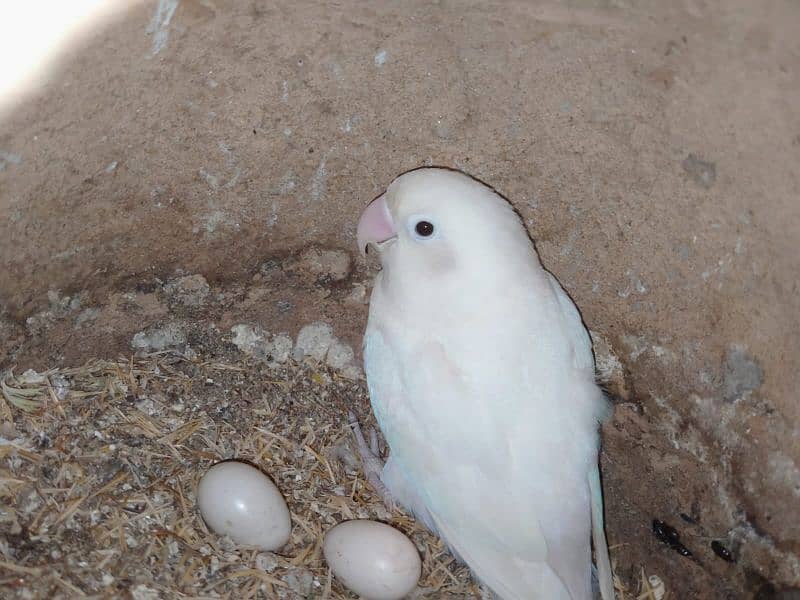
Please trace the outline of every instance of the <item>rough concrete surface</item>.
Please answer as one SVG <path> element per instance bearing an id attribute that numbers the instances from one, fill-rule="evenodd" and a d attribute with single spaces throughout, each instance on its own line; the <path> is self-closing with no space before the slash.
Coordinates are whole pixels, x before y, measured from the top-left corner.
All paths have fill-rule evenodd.
<path id="1" fill-rule="evenodd" d="M 0 124 L 0 365 L 25 370 L 131 351 L 130 341 L 160 345 L 182 330 L 166 316 L 229 331 L 238 324 L 259 324 L 251 339 L 267 345 L 264 333 L 297 335 L 301 328 L 318 321 L 332 324 L 336 335 L 356 349 L 365 321 L 370 272 L 354 252 L 355 223 L 361 208 L 402 171 L 428 163 L 460 168 L 493 185 L 513 202 L 529 228 L 545 264 L 573 295 L 598 343 L 598 358 L 616 398 L 615 416 L 604 428 L 603 462 L 609 539 L 620 576 L 632 582 L 643 568 L 662 577 L 677 598 L 784 598 L 800 585 L 800 254 L 800 5 L 792 0 L 753 3 L 742 0 L 573 0 L 562 2 L 251 2 L 184 0 L 133 4 L 125 16 L 92 31 L 63 56 L 47 83 L 5 114 Z M 694 557 L 682 557 L 650 533 L 654 517 L 675 526 Z M 715 539 L 732 551 L 735 564 L 718 559 L 709 545 Z"/>

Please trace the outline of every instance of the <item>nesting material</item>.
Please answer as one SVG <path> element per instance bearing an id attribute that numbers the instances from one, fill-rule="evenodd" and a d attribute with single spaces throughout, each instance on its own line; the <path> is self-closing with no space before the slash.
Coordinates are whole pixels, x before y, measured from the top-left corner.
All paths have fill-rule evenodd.
<path id="1" fill-rule="evenodd" d="M 347 379 L 328 367 L 292 362 L 275 367 L 232 352 L 225 356 L 194 355 L 191 360 L 167 350 L 144 358 L 94 361 L 80 367 L 3 376 L 0 415 L 0 598 L 71 598 L 86 595 L 149 597 L 255 598 L 320 600 L 354 598 L 332 575 L 322 555 L 323 534 L 339 523 L 358 518 L 383 520 L 410 537 L 422 559 L 422 578 L 410 598 L 467 599 L 483 597 L 466 568 L 457 564 L 440 541 L 402 512 L 388 513 L 379 497 L 364 480 L 346 417 L 351 409 L 365 427 L 373 423 L 363 382 Z M 240 545 L 209 530 L 200 516 L 195 495 L 200 477 L 214 464 L 227 459 L 245 460 L 271 475 L 293 515 L 290 541 L 276 553 Z"/>
<path id="2" fill-rule="evenodd" d="M 348 410 L 354 410 L 365 426 L 372 422 L 363 383 L 350 380 L 327 367 L 289 361 L 277 368 L 233 352 L 228 356 L 186 358 L 167 351 L 143 359 L 93 362 L 81 367 L 4 377 L 0 405 L 0 495 L 2 532 L 8 532 L 0 541 L 0 598 L 49 598 L 88 595 L 154 597 L 329 599 L 355 598 L 334 579 L 322 555 L 323 534 L 345 519 L 383 519 L 410 537 L 424 561 L 417 598 L 480 598 L 466 568 L 458 566 L 440 542 L 403 513 L 388 514 L 381 500 L 363 479 L 347 419 Z M 275 553 L 238 544 L 209 530 L 200 516 L 195 495 L 200 477 L 214 464 L 231 458 L 250 462 L 270 475 L 286 500 L 293 519 L 289 542 Z"/>

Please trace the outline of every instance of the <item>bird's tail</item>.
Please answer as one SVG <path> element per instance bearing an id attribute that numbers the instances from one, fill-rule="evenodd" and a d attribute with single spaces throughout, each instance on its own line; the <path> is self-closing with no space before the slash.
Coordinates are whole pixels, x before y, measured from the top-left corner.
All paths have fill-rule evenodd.
<path id="1" fill-rule="evenodd" d="M 598 582 L 602 600 L 615 600 L 613 578 L 604 527 L 603 497 L 598 464 L 593 466 L 589 475 L 589 483 L 591 495 L 592 529 L 592 537 L 594 548 Z"/>

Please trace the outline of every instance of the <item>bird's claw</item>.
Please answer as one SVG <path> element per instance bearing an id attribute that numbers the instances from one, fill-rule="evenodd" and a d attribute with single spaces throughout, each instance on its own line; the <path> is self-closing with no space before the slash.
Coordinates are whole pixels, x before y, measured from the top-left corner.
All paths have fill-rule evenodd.
<path id="1" fill-rule="evenodd" d="M 367 443 L 360 426 L 354 413 L 350 412 L 348 416 L 349 424 L 354 434 L 365 477 L 369 483 L 381 498 L 387 510 L 392 513 L 397 509 L 397 505 L 388 489 L 381 479 L 384 463 L 380 457 L 376 430 L 371 428 L 369 434 L 369 443 Z"/>

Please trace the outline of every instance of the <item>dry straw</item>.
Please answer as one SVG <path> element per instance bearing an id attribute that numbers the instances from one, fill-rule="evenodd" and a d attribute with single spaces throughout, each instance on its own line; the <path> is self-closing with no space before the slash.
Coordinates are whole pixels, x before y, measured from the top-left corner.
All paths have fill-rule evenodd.
<path id="1" fill-rule="evenodd" d="M 0 598 L 132 597 L 138 600 L 157 598 L 302 598 L 321 600 L 353 598 L 332 576 L 320 550 L 325 531 L 345 519 L 362 518 L 385 520 L 410 536 L 424 560 L 423 577 L 413 598 L 487 598 L 439 541 L 401 511 L 389 514 L 362 476 L 347 418 L 348 411 L 355 411 L 362 425 L 371 423 L 364 386 L 316 365 L 290 363 L 276 369 L 250 361 L 190 360 L 175 354 L 163 353 L 135 359 L 90 362 L 82 367 L 5 375 L 2 380 L 0 455 Z M 196 511 L 195 492 L 199 477 L 215 462 L 232 458 L 250 461 L 272 477 L 288 501 L 293 520 L 293 536 L 280 553 L 266 553 L 237 545 L 209 531 Z M 639 593 L 630 595 L 616 581 L 620 598 L 654 598 L 645 576 Z"/>

